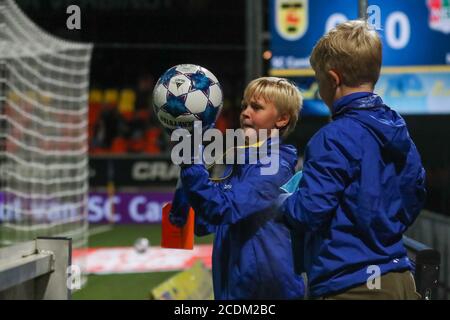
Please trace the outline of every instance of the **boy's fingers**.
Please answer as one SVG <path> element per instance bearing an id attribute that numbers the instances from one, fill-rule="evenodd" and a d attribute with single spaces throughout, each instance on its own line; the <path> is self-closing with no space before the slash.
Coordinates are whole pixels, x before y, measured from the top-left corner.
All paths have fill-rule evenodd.
<path id="1" fill-rule="evenodd" d="M 185 224 L 187 219 L 186 218 L 181 216 L 175 215 L 173 211 L 172 210 L 169 214 L 169 220 L 172 225 L 174 225 L 178 227 L 183 227 Z"/>

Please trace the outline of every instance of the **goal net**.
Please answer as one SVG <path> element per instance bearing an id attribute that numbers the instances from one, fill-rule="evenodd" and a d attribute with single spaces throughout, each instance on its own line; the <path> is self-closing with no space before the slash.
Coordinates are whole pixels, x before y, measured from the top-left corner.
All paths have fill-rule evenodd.
<path id="1" fill-rule="evenodd" d="M 0 247 L 33 239 L 39 236 L 62 236 L 71 237 L 75 248 L 84 247 L 87 243 L 88 140 L 87 133 L 87 111 L 90 61 L 92 45 L 69 42 L 56 38 L 35 25 L 12 0 L 0 0 Z"/>

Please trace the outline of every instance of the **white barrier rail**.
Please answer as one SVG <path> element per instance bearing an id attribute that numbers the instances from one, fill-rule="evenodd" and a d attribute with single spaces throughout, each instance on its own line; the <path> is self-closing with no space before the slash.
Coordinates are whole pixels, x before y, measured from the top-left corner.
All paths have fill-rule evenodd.
<path id="1" fill-rule="evenodd" d="M 61 300 L 70 299 L 71 293 L 68 283 L 69 277 L 68 271 L 71 264 L 71 239 L 67 238 L 46 238 L 42 237 L 32 241 L 21 243 L 0 249 L 0 299 L 38 299 Z"/>

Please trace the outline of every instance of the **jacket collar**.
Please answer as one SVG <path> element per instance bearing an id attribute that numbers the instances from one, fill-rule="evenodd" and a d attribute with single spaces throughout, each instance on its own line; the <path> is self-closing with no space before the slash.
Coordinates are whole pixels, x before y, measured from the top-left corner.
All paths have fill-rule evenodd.
<path id="1" fill-rule="evenodd" d="M 342 97 L 334 102 L 332 108 L 333 112 L 332 117 L 334 118 L 337 116 L 346 112 L 346 110 L 353 109 L 368 109 L 376 107 L 382 105 L 383 103 L 382 99 L 377 94 L 370 92 L 357 92 Z"/>

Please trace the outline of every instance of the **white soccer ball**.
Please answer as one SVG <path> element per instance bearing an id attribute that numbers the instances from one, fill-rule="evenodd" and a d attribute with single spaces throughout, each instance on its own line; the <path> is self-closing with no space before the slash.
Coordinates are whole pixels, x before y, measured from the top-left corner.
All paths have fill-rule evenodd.
<path id="1" fill-rule="evenodd" d="M 158 119 L 164 127 L 170 130 L 178 128 L 184 128 L 190 131 L 192 130 L 194 121 L 202 121 L 202 127 L 210 127 L 216 120 L 223 105 L 223 94 L 221 86 L 216 77 L 207 69 L 197 65 L 189 64 L 181 64 L 168 69 L 159 79 L 154 89 L 153 96 L 153 106 Z"/>
<path id="2" fill-rule="evenodd" d="M 135 241 L 134 245 L 134 249 L 139 253 L 145 253 L 148 249 L 150 245 L 149 240 L 146 238 L 139 238 Z"/>

